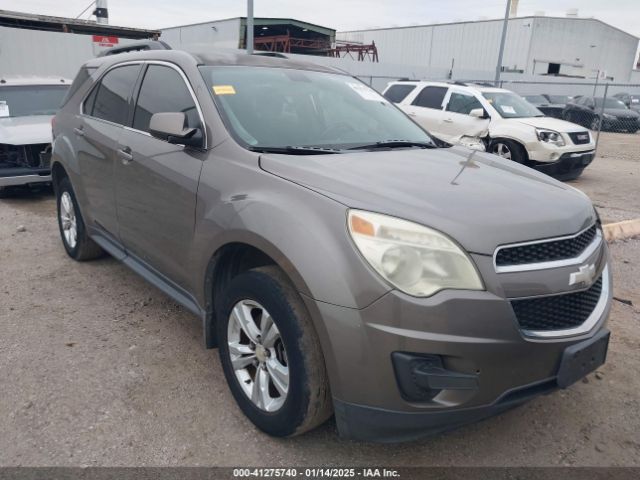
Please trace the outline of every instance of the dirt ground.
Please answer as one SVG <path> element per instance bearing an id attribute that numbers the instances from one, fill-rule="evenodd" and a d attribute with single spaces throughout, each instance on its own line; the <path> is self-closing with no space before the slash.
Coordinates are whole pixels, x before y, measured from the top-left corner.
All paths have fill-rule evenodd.
<path id="1" fill-rule="evenodd" d="M 612 245 L 615 296 L 622 301 L 614 301 L 610 324 L 613 335 L 607 364 L 596 373 L 568 389 L 535 400 L 506 414 L 439 436 L 409 444 L 379 445 L 339 440 L 333 421 L 310 433 L 293 439 L 273 439 L 257 431 L 237 408 L 226 385 L 215 350 L 203 349 L 200 321 L 110 257 L 89 263 L 75 263 L 66 256 L 58 237 L 54 201 L 50 193 L 0 201 L 0 466 L 85 465 L 223 465 L 227 466 L 378 465 L 538 466 L 549 465 L 596 466 L 640 466 L 640 240 L 621 241 Z M 574 185 L 591 195 L 607 221 L 640 217 L 640 135 L 603 134 L 601 156 Z"/>

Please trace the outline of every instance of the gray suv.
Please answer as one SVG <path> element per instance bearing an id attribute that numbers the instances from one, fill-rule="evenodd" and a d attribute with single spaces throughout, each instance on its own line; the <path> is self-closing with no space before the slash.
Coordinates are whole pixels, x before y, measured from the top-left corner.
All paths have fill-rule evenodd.
<path id="1" fill-rule="evenodd" d="M 202 319 L 205 347 L 218 349 L 228 385 L 240 408 L 257 427 L 274 436 L 289 436 L 308 431 L 334 415 L 342 437 L 397 442 L 448 429 L 506 410 L 537 395 L 567 387 L 604 363 L 610 334 L 605 328 L 612 292 L 607 248 L 596 211 L 587 197 L 575 189 L 515 163 L 459 146 L 437 145 L 426 132 L 375 91 L 342 72 L 322 66 L 262 56 L 154 51 L 122 54 L 91 60 L 81 69 L 81 79 L 54 120 L 52 170 L 58 205 L 58 221 L 64 247 L 73 260 L 89 260 L 108 252 Z"/>

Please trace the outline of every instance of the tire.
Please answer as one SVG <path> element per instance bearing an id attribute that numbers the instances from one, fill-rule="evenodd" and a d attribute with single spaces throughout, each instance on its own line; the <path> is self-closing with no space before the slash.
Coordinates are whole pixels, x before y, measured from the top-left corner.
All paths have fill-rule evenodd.
<path id="1" fill-rule="evenodd" d="M 0 199 L 10 198 L 13 194 L 13 192 L 11 188 L 5 187 L 0 187 Z"/>
<path id="2" fill-rule="evenodd" d="M 525 148 L 516 141 L 504 139 L 496 139 L 491 141 L 489 148 L 489 152 L 499 156 L 503 158 L 511 160 L 521 164 L 525 163 L 528 158 Z"/>
<path id="3" fill-rule="evenodd" d="M 56 189 L 57 216 L 60 233 L 63 245 L 68 255 L 75 260 L 80 261 L 85 261 L 99 258 L 105 254 L 104 250 L 93 241 L 87 234 L 84 222 L 78 207 L 77 201 L 70 182 L 68 178 L 63 178 Z"/>
<path id="4" fill-rule="evenodd" d="M 294 436 L 317 427 L 326 421 L 332 414 L 332 405 L 327 374 L 319 341 L 311 320 L 302 300 L 283 272 L 278 267 L 268 266 L 241 273 L 232 280 L 218 303 L 216 328 L 219 340 L 219 353 L 224 373 L 232 393 L 241 410 L 259 429 L 273 436 L 282 437 Z M 273 325 L 270 329 L 267 317 L 272 319 Z M 255 343 L 250 343 L 253 336 Z"/>

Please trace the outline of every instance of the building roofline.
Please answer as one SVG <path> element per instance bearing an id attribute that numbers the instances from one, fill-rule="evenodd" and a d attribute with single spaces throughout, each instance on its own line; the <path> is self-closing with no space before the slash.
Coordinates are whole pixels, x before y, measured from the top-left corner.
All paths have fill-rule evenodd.
<path id="1" fill-rule="evenodd" d="M 151 38 L 155 36 L 159 36 L 161 32 L 158 30 L 150 30 L 101 24 L 92 21 L 62 17 L 51 16 L 4 10 L 0 10 L 0 27 L 71 33 L 91 35 L 111 35 L 123 38 L 140 39 Z"/>
<path id="2" fill-rule="evenodd" d="M 303 24 L 320 29 L 336 32 L 336 30 L 328 27 L 292 18 L 272 17 L 254 17 L 254 23 L 256 24 L 261 21 L 265 20 L 272 21 L 282 21 L 283 23 L 287 22 Z M 233 20 L 243 21 L 248 17 L 242 16 L 232 17 L 188 24 L 164 27 L 159 30 L 167 30 L 177 28 L 181 28 L 202 25 Z"/>
<path id="3" fill-rule="evenodd" d="M 396 27 L 385 27 L 366 29 L 351 30 L 339 31 L 338 34 L 351 33 L 356 33 L 387 30 L 405 29 L 416 28 L 433 27 L 463 24 L 494 22 L 498 21 L 502 22 L 503 18 L 496 18 L 494 19 L 489 19 L 462 21 L 438 23 L 417 25 L 412 25 Z M 528 15 L 530 16 L 512 17 L 508 20 L 539 19 L 552 19 L 571 20 L 594 21 L 598 22 L 610 28 L 614 29 L 635 39 L 640 41 L 640 38 L 615 26 L 614 26 L 596 18 L 584 17 L 566 17 L 534 15 Z"/>

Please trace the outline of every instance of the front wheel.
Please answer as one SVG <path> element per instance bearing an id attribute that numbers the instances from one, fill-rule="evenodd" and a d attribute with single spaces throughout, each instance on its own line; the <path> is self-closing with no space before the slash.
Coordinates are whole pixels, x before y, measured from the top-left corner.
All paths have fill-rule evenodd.
<path id="1" fill-rule="evenodd" d="M 327 375 L 320 344 L 308 313 L 299 295 L 281 270 L 273 266 L 259 268 L 242 273 L 233 279 L 219 301 L 217 312 L 217 331 L 220 342 L 219 352 L 222 366 L 232 394 L 243 412 L 258 428 L 271 435 L 281 437 L 297 435 L 318 426 L 328 419 L 332 412 L 332 407 Z"/>
<path id="2" fill-rule="evenodd" d="M 514 161 L 518 163 L 524 163 L 527 159 L 526 149 L 515 141 L 503 139 L 492 140 L 490 144 L 489 152 L 506 159 Z"/>

